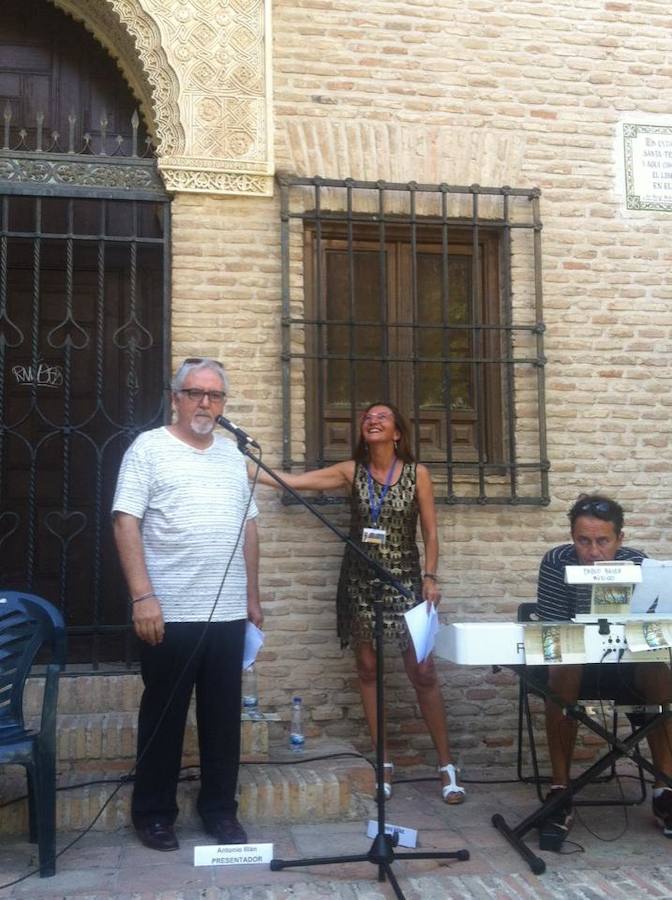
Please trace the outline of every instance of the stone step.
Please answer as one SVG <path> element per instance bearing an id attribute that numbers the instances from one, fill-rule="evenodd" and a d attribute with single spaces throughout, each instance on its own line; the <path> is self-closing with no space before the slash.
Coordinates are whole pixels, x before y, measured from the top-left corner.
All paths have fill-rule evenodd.
<path id="1" fill-rule="evenodd" d="M 92 769 L 114 766 L 115 770 L 122 769 L 134 759 L 137 735 L 137 713 L 142 693 L 142 681 L 139 673 L 125 672 L 114 674 L 67 674 L 60 677 L 59 686 L 57 741 L 57 753 L 61 770 L 67 771 L 69 764 L 77 768 L 86 765 Z M 281 739 L 284 727 L 276 713 L 262 711 L 262 715 L 255 719 L 241 711 L 242 725 L 241 753 L 246 760 L 267 759 L 269 739 Z M 25 687 L 24 708 L 28 723 L 37 722 L 40 713 L 44 679 L 38 676 L 29 678 Z M 195 718 L 195 701 L 192 701 L 185 734 L 185 755 L 191 759 L 197 753 L 197 740 Z"/>
<path id="2" fill-rule="evenodd" d="M 270 747 L 271 762 L 242 764 L 239 779 L 239 815 L 246 824 L 305 823 L 355 818 L 361 816 L 367 799 L 373 797 L 374 771 L 367 761 L 355 755 L 320 760 L 316 757 L 356 753 L 351 745 L 341 742 L 315 740 L 301 756 L 303 762 L 282 743 Z M 124 784 L 112 795 L 119 783 L 97 784 L 92 782 L 114 780 L 118 773 L 107 766 L 100 772 L 72 770 L 58 777 L 57 808 L 57 826 L 60 831 L 80 830 L 88 826 L 98 814 L 93 829 L 100 831 L 111 831 L 129 824 L 131 784 Z M 27 832 L 27 801 L 10 802 L 25 795 L 25 777 L 21 767 L 7 767 L 0 782 L 0 806 L 4 807 L 0 821 L 0 834 L 22 834 Z M 180 782 L 178 796 L 181 823 L 197 825 L 198 819 L 195 807 L 199 786 L 198 779 Z"/>
<path id="3" fill-rule="evenodd" d="M 64 772 L 84 768 L 100 770 L 112 765 L 117 769 L 130 768 L 136 753 L 137 731 L 137 710 L 131 711 L 115 711 L 103 713 L 59 714 L 57 721 L 57 757 L 59 769 Z M 247 761 L 261 761 L 268 758 L 269 742 L 271 730 L 279 740 L 284 727 L 277 714 L 262 712 L 253 718 L 248 712 L 242 712 L 241 756 Z M 187 762 L 193 761 L 198 755 L 198 742 L 194 707 L 189 712 L 185 733 L 184 754 Z M 26 722 L 34 727 L 38 727 L 38 720 L 33 717 Z"/>
<path id="4" fill-rule="evenodd" d="M 59 684 L 58 713 L 63 714 L 81 715 L 89 713 L 106 713 L 112 710 L 122 712 L 137 711 L 142 693 L 143 687 L 139 673 L 124 671 L 120 673 L 85 674 L 67 673 L 60 676 Z M 36 715 L 40 712 L 44 680 L 41 676 L 28 678 L 26 683 L 24 697 L 24 707 L 27 715 Z"/>

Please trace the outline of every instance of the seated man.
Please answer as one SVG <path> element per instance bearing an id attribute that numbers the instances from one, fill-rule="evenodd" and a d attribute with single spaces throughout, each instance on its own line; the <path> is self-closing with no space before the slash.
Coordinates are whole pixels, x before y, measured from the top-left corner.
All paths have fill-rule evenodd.
<path id="1" fill-rule="evenodd" d="M 575 614 L 590 613 L 591 587 L 565 584 L 564 567 L 570 565 L 591 565 L 597 562 L 630 560 L 640 565 L 645 553 L 622 546 L 624 515 L 620 504 L 601 494 L 581 494 L 568 513 L 572 542 L 550 549 L 542 559 L 538 580 L 537 603 L 539 617 L 544 620 L 557 621 L 570 620 Z M 570 770 L 578 722 L 564 715 L 558 704 L 546 701 L 546 726 L 552 772 L 551 792 L 563 789 L 570 783 Z M 644 703 L 659 704 L 672 702 L 672 679 L 669 668 L 664 662 L 624 664 L 618 672 L 620 678 L 630 677 L 633 688 Z M 568 705 L 574 704 L 579 696 L 583 665 L 555 665 L 549 667 L 549 688 Z M 649 733 L 648 738 L 653 765 L 667 775 L 672 775 L 672 722 L 668 720 L 665 724 Z M 657 780 L 653 792 L 653 811 L 666 837 L 672 837 L 672 790 Z M 570 807 L 560 811 L 553 819 L 554 824 L 565 835 L 571 823 L 572 812 Z"/>

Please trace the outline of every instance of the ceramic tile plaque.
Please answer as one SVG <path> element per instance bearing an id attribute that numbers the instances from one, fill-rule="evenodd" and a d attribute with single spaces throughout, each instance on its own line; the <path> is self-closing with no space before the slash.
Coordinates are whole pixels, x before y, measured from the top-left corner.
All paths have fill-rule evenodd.
<path id="1" fill-rule="evenodd" d="M 623 134 L 626 200 L 627 209 L 668 211 L 672 211 L 672 125 L 623 123 Z"/>

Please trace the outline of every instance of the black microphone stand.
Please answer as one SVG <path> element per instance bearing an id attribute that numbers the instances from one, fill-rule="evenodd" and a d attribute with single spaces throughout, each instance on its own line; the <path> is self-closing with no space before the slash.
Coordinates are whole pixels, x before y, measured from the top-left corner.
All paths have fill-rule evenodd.
<path id="1" fill-rule="evenodd" d="M 399 835 L 387 835 L 385 829 L 384 758 L 384 690 L 383 686 L 384 670 L 384 659 L 382 582 L 388 583 L 409 599 L 415 599 L 411 591 L 402 584 L 383 566 L 369 555 L 345 533 L 332 523 L 317 509 L 248 449 L 249 436 L 237 433 L 239 450 L 305 507 L 368 565 L 376 574 L 376 596 L 373 601 L 374 611 L 374 631 L 376 654 L 376 719 L 377 723 L 376 764 L 377 789 L 376 793 L 377 815 L 377 832 L 368 853 L 330 857 L 307 858 L 294 860 L 272 859 L 270 866 L 272 871 L 293 867 L 302 867 L 354 862 L 369 862 L 378 867 L 378 882 L 384 882 L 387 877 L 398 900 L 406 900 L 392 869 Z M 395 856 L 400 859 L 454 859 L 465 862 L 470 857 L 469 850 L 461 849 L 454 852 L 442 851 L 402 853 Z"/>

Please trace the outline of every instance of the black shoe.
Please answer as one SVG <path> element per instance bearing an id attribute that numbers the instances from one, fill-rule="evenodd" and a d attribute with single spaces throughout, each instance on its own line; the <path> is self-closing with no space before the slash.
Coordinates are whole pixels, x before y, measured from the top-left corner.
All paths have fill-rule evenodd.
<path id="1" fill-rule="evenodd" d="M 208 834 L 216 838 L 218 844 L 224 845 L 233 844 L 246 844 L 248 841 L 247 833 L 239 822 L 235 815 L 224 817 L 215 822 L 205 825 L 205 829 Z"/>
<path id="2" fill-rule="evenodd" d="M 136 826 L 136 832 L 142 844 L 150 849 L 160 851 L 173 851 L 179 849 L 179 844 L 172 825 L 160 822 L 152 822 L 141 826 Z"/>
<path id="3" fill-rule="evenodd" d="M 668 838 L 672 838 L 672 789 L 666 789 L 658 796 L 654 796 L 652 802 L 653 813 L 660 826 L 662 827 L 664 836 Z"/>
<path id="4" fill-rule="evenodd" d="M 573 811 L 570 803 L 569 802 L 558 808 L 542 822 L 539 831 L 539 848 L 542 850 L 559 851 L 570 830 L 573 820 Z M 546 802 L 556 797 L 564 789 L 556 788 L 550 791 L 546 798 Z"/>

